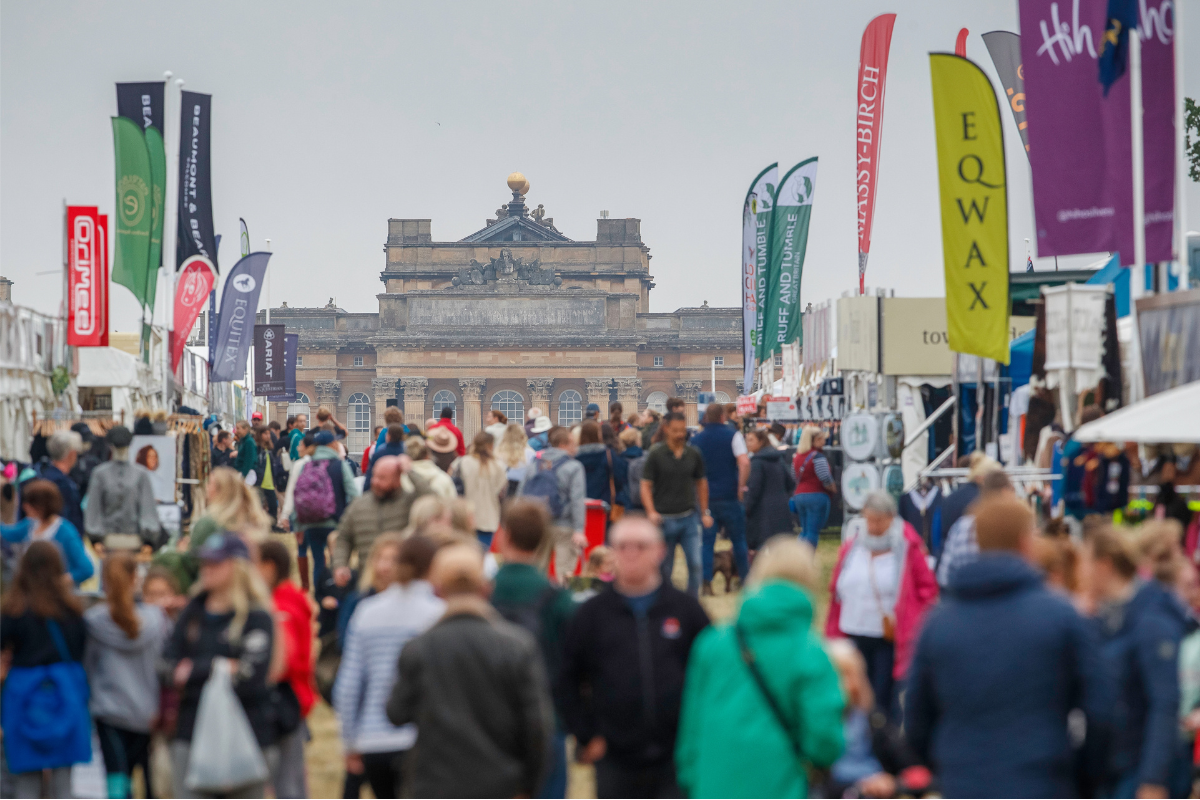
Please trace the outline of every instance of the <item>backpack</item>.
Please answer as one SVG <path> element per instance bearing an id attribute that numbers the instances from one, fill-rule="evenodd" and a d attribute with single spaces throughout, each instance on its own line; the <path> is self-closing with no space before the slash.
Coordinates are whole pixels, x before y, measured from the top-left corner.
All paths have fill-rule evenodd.
<path id="1" fill-rule="evenodd" d="M 338 499 L 333 480 L 327 465 L 332 464 L 337 467 L 340 474 L 340 460 L 331 459 L 323 463 L 316 461 L 311 461 L 305 466 L 297 480 L 294 492 L 294 505 L 297 521 L 301 523 L 316 523 L 339 516 Z"/>
<path id="2" fill-rule="evenodd" d="M 557 520 L 561 518 L 566 508 L 558 483 L 557 471 L 560 466 L 571 459 L 563 458 L 555 462 L 539 457 L 533 462 L 534 474 L 527 479 L 521 493 L 522 496 L 540 499 L 545 502 L 552 519 Z"/>
<path id="3" fill-rule="evenodd" d="M 643 454 L 629 462 L 626 485 L 629 502 L 629 508 L 638 509 L 642 508 L 640 485 L 647 455 Z"/>
<path id="4" fill-rule="evenodd" d="M 88 708 L 89 688 L 83 665 L 71 658 L 60 628 L 54 619 L 46 618 L 45 624 L 62 661 L 44 666 L 10 668 L 5 682 L 0 717 L 4 732 L 4 750 L 9 770 L 14 773 L 37 772 L 46 768 L 56 768 L 91 761 L 91 721 Z"/>

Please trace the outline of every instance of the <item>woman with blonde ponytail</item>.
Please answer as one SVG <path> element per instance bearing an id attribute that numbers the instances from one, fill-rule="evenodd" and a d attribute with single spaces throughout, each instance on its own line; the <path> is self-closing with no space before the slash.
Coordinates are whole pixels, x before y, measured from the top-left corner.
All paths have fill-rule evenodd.
<path id="1" fill-rule="evenodd" d="M 271 528 L 271 519 L 263 508 L 256 489 L 246 485 L 244 479 L 237 471 L 227 467 L 219 467 L 211 471 L 206 484 L 206 498 L 207 504 L 204 514 L 191 525 L 189 552 L 195 555 L 209 536 L 220 530 L 237 530 L 250 533 L 256 539 L 267 534 Z"/>
<path id="2" fill-rule="evenodd" d="M 109 797 L 130 797 L 130 777 L 134 767 L 140 764 L 147 775 L 151 728 L 159 712 L 160 687 L 155 667 L 170 625 L 159 607 L 135 601 L 136 561 L 130 553 L 115 551 L 106 558 L 102 570 L 106 602 L 93 606 L 84 615 L 88 633 L 84 662 L 91 689 L 89 704 L 104 757 Z"/>
<path id="3" fill-rule="evenodd" d="M 242 537 L 225 529 L 209 535 L 196 554 L 200 562 L 199 591 L 182 611 L 163 654 L 164 677 L 180 690 L 178 720 L 171 748 L 175 797 L 194 796 L 184 785 L 201 692 L 214 667 L 231 670 L 233 687 L 269 767 L 278 762 L 278 735 L 271 710 L 268 683 L 272 675 L 282 673 L 282 663 L 274 645 L 276 637 L 270 593 L 250 561 L 249 549 Z M 263 797 L 265 782 L 241 789 L 238 796 Z"/>

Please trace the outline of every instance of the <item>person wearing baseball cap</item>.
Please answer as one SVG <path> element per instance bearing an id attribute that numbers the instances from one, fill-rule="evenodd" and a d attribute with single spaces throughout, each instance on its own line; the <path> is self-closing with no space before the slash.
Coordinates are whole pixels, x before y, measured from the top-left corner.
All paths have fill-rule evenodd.
<path id="1" fill-rule="evenodd" d="M 92 472 L 84 507 L 84 531 L 94 543 L 103 542 L 107 548 L 126 550 L 139 550 L 144 543 L 153 546 L 158 543 L 162 532 L 149 471 L 129 460 L 129 448 L 134 435 L 124 425 L 117 425 L 108 431 L 105 438 L 112 451 L 111 460 L 97 466 Z"/>
<path id="2" fill-rule="evenodd" d="M 343 459 L 334 447 L 335 437 L 333 431 L 318 429 L 305 437 L 306 442 L 311 435 L 314 449 L 309 459 L 298 462 L 299 472 L 294 467 L 289 479 L 289 489 L 293 494 L 293 518 L 289 520 L 291 529 L 297 532 L 298 548 L 298 558 L 307 561 L 310 551 L 313 565 L 313 587 L 322 587 L 330 576 L 325 557 L 328 537 L 336 529 L 347 506 L 361 494 L 349 463 Z M 295 489 L 291 487 L 309 470 L 325 470 L 333 492 L 334 514 L 326 519 L 315 521 L 302 521 L 300 511 L 295 508 Z"/>
<path id="3" fill-rule="evenodd" d="M 198 550 L 201 591 L 185 606 L 163 652 L 163 660 L 174 685 L 181 694 L 175 734 L 170 746 L 173 771 L 173 796 L 190 796 L 190 790 L 184 785 L 202 690 L 213 669 L 229 669 L 233 686 L 267 763 L 274 763 L 279 735 L 274 724 L 267 683 L 274 643 L 274 629 L 269 592 L 249 559 L 249 550 L 243 538 L 224 529 L 210 536 Z M 250 798 L 265 796 L 266 780 L 237 790 Z"/>
<path id="4" fill-rule="evenodd" d="M 594 419 L 598 420 L 600 413 L 600 406 L 595 403 L 590 403 L 586 406 L 584 419 Z"/>

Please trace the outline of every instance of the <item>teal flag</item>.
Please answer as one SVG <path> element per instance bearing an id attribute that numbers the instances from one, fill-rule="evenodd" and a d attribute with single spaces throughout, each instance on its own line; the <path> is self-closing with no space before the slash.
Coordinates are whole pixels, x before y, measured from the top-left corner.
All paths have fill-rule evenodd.
<path id="1" fill-rule="evenodd" d="M 747 392 L 751 390 L 756 357 L 762 342 L 763 314 L 767 283 L 765 278 L 768 259 L 769 225 L 778 179 L 778 164 L 773 164 L 761 171 L 752 184 L 746 196 L 743 212 L 743 297 L 744 383 Z"/>
<path id="2" fill-rule="evenodd" d="M 763 336 L 759 358 L 764 360 L 783 346 L 801 338 L 801 317 L 800 290 L 817 170 L 818 158 L 814 157 L 797 164 L 786 174 L 777 191 L 770 224 L 770 240 Z"/>
<path id="3" fill-rule="evenodd" d="M 136 123 L 126 117 L 113 117 L 112 121 L 115 155 L 116 207 L 115 221 L 116 241 L 112 281 L 128 288 L 142 305 L 146 304 L 147 277 L 153 216 L 152 207 L 152 180 L 150 159 L 143 131 Z"/>

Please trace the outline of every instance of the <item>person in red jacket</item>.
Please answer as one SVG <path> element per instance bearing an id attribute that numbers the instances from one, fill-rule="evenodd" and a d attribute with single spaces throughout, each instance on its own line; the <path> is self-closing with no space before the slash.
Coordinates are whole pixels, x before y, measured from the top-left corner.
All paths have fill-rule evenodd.
<path id="1" fill-rule="evenodd" d="M 452 432 L 456 440 L 456 454 L 460 457 L 466 455 L 466 449 L 464 436 L 461 430 L 453 424 L 454 407 L 450 406 L 445 406 L 441 409 L 439 421 L 428 427 L 431 429 L 438 427 L 443 427 Z M 428 429 L 425 434 L 428 435 L 429 431 Z"/>
<path id="2" fill-rule="evenodd" d="M 277 682 L 279 724 L 286 729 L 279 742 L 280 754 L 278 765 L 272 770 L 271 781 L 277 798 L 307 798 L 308 793 L 303 746 L 309 735 L 304 721 L 315 703 L 316 695 L 312 646 L 313 612 L 307 595 L 291 581 L 291 555 L 287 547 L 279 541 L 269 540 L 259 546 L 258 571 L 271 590 L 277 624 L 284 653 L 283 673 L 272 676 Z M 289 688 L 296 702 L 287 697 Z M 297 723 L 293 730 L 286 730 L 293 722 Z"/>

